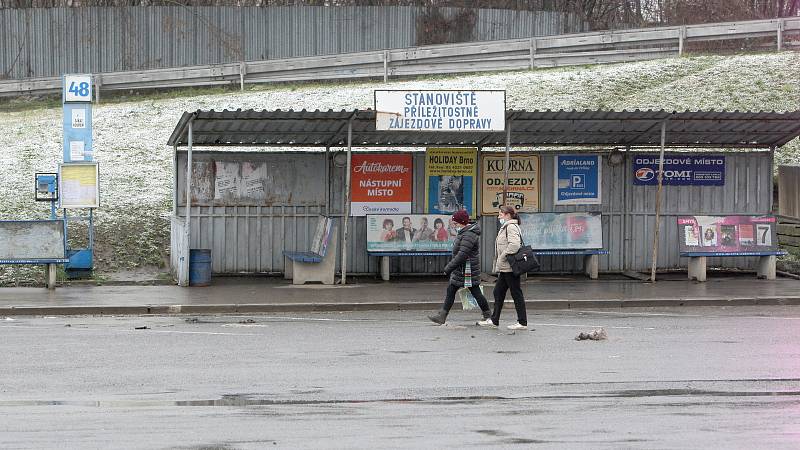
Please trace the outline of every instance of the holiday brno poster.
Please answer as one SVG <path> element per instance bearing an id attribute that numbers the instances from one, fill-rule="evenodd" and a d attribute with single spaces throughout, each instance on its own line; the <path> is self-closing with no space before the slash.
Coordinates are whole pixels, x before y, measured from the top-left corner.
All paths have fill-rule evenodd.
<path id="1" fill-rule="evenodd" d="M 451 214 L 461 209 L 465 209 L 471 216 L 475 214 L 475 180 L 477 165 L 477 148 L 428 148 L 426 152 L 425 166 L 426 202 L 425 213 L 440 214 Z"/>

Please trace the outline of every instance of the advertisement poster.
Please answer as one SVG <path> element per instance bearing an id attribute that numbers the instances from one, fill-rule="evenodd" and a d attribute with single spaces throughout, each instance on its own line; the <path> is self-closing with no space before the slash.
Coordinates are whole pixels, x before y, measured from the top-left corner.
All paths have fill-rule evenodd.
<path id="1" fill-rule="evenodd" d="M 568 213 L 546 213 L 520 214 L 522 221 L 521 226 L 524 243 L 530 245 L 533 249 L 544 250 L 591 249 L 599 249 L 603 248 L 602 219 L 600 212 L 572 212 Z"/>
<path id="2" fill-rule="evenodd" d="M 555 171 L 554 205 L 560 205 L 601 204 L 601 180 L 602 160 L 600 155 L 557 155 L 555 159 Z"/>
<path id="3" fill-rule="evenodd" d="M 367 252 L 440 252 L 447 254 L 452 251 L 453 241 L 457 233 L 450 219 L 451 215 L 419 214 L 410 214 L 406 215 L 367 215 Z"/>
<path id="4" fill-rule="evenodd" d="M 508 183 L 506 194 L 506 204 L 513 206 L 520 212 L 537 212 L 539 208 L 539 185 L 540 181 L 539 157 L 534 155 L 512 154 L 510 157 Z M 482 214 L 496 214 L 503 201 L 503 191 L 505 176 L 505 156 L 501 153 L 484 154 L 482 158 Z"/>
<path id="5" fill-rule="evenodd" d="M 663 185 L 725 186 L 725 156 L 710 154 L 666 153 L 663 166 Z M 660 159 L 658 154 L 635 154 L 632 161 L 632 167 L 635 185 L 658 185 L 657 173 Z"/>
<path id="6" fill-rule="evenodd" d="M 411 212 L 412 196 L 412 154 L 382 154 L 352 154 L 351 193 L 351 216 L 364 216 L 370 214 L 405 214 Z"/>
<path id="7" fill-rule="evenodd" d="M 774 216 L 750 216 L 735 215 L 731 216 L 681 216 L 677 218 L 680 246 L 680 252 L 697 252 L 717 254 L 735 254 L 778 250 L 776 220 Z"/>
<path id="8" fill-rule="evenodd" d="M 426 152 L 425 171 L 426 198 L 425 211 L 434 214 L 451 214 L 458 210 L 465 209 L 472 217 L 475 212 L 475 180 L 477 164 L 477 148 L 428 148 Z"/>
<path id="9" fill-rule="evenodd" d="M 505 131 L 505 91 L 499 90 L 466 91 L 450 90 L 375 90 L 376 130 L 432 131 Z"/>

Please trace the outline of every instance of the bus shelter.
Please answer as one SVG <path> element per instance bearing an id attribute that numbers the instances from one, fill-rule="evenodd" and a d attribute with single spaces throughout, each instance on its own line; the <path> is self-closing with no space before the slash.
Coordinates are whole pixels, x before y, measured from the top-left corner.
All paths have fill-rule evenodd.
<path id="1" fill-rule="evenodd" d="M 172 234 L 172 259 L 180 284 L 185 284 L 189 248 L 212 248 L 214 273 L 255 273 L 276 274 L 284 271 L 282 251 L 307 248 L 317 214 L 342 218 L 341 259 L 336 265 L 344 283 L 348 274 L 376 273 L 380 262 L 365 249 L 366 223 L 364 217 L 351 217 L 350 203 L 352 155 L 362 151 L 412 152 L 414 164 L 414 213 L 424 212 L 424 154 L 413 149 L 437 147 L 474 147 L 480 155 L 499 151 L 507 161 L 518 151 L 534 152 L 540 159 L 540 211 L 596 211 L 602 214 L 603 242 L 609 253 L 601 257 L 600 270 L 607 272 L 637 271 L 650 273 L 654 281 L 656 271 L 684 268 L 679 251 L 678 218 L 683 215 L 767 215 L 773 211 L 773 162 L 775 150 L 800 135 L 800 113 L 697 111 L 542 111 L 506 110 L 505 131 L 464 131 L 442 132 L 376 130 L 376 111 L 210 110 L 183 113 L 168 142 L 174 149 L 174 176 Z M 636 161 L 647 155 L 660 162 L 657 173 L 662 173 L 666 151 L 724 154 L 724 185 L 664 186 L 661 175 L 652 183 L 637 184 Z M 600 155 L 603 197 L 597 205 L 557 205 L 553 200 L 555 158 L 562 152 Z M 441 256 L 396 258 L 391 271 L 402 274 L 440 273 L 448 258 Z M 495 215 L 479 217 L 483 230 L 484 265 L 489 266 L 492 254 L 491 237 L 496 230 Z M 543 271 L 572 272 L 576 258 L 565 256 L 543 261 Z M 712 262 L 721 266 L 753 268 L 753 258 L 719 257 Z M 249 193 L 247 182 L 255 177 L 262 181 Z M 240 177 L 234 189 L 228 183 L 236 176 Z M 504 183 L 508 182 L 508 166 L 506 162 Z M 279 147 L 280 151 L 252 151 Z"/>

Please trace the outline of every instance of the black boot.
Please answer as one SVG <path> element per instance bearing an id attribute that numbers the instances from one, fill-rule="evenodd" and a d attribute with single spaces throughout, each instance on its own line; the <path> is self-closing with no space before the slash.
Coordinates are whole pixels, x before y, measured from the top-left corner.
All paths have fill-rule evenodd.
<path id="1" fill-rule="evenodd" d="M 436 314 L 427 316 L 431 321 L 440 325 L 442 325 L 445 323 L 448 313 L 447 311 L 441 310 Z"/>

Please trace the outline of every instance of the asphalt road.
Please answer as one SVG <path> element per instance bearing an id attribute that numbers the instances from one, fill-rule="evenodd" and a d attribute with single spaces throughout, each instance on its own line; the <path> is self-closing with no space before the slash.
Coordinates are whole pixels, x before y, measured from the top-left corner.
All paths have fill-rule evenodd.
<path id="1" fill-rule="evenodd" d="M 800 307 L 637 309 L 630 311 L 553 311 L 529 316 L 534 331 L 485 330 L 473 325 L 478 315 L 457 310 L 445 328 L 428 324 L 419 311 L 262 316 L 26 317 L 0 318 L 0 448 L 168 448 L 191 449 L 330 448 L 482 448 L 491 447 L 592 448 L 800 448 Z M 604 326 L 608 341 L 574 341 L 575 334 Z M 504 324 L 513 322 L 513 306 L 504 312 Z"/>

